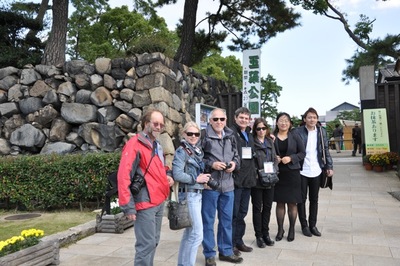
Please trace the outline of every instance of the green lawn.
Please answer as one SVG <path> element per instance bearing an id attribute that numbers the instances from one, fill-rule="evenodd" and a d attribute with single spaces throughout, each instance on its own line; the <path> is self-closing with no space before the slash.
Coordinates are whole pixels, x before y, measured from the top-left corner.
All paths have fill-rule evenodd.
<path id="1" fill-rule="evenodd" d="M 8 212 L 0 210 L 0 241 L 5 240 L 13 236 L 20 235 L 21 230 L 33 228 L 44 230 L 45 236 L 60 232 L 67 230 L 72 227 L 88 222 L 96 218 L 96 213 L 87 211 L 88 212 L 72 211 L 44 212 L 30 212 L 41 214 L 41 216 L 34 218 L 22 220 L 7 220 L 4 218 L 11 216 L 19 214 L 25 214 L 28 212 Z"/>

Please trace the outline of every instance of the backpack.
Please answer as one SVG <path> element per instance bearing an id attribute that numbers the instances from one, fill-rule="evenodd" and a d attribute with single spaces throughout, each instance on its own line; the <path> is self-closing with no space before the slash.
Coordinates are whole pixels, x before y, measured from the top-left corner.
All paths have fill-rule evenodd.
<path id="1" fill-rule="evenodd" d="M 111 202 L 111 198 L 115 195 L 117 195 L 118 191 L 117 171 L 114 171 L 107 176 L 108 183 L 106 187 L 105 198 L 105 203 L 104 203 L 100 217 L 101 217 L 105 214 L 103 213 L 110 214 L 111 210 L 110 204 Z"/>

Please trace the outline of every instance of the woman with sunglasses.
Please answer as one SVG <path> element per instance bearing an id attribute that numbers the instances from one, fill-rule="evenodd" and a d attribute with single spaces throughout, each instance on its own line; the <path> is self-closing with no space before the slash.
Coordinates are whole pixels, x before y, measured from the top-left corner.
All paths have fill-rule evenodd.
<path id="1" fill-rule="evenodd" d="M 184 229 L 179 251 L 178 260 L 178 265 L 195 265 L 198 248 L 203 239 L 203 226 L 201 213 L 202 197 L 202 192 L 204 188 L 204 184 L 209 181 L 210 174 L 204 174 L 203 152 L 197 145 L 200 138 L 200 130 L 198 126 L 195 122 L 190 121 L 183 127 L 181 144 L 176 150 L 172 165 L 174 180 L 179 182 L 178 196 L 180 201 L 186 198 L 188 203 L 189 211 L 192 222 L 192 226 Z"/>
<path id="2" fill-rule="evenodd" d="M 300 162 L 304 159 L 306 154 L 304 145 L 298 134 L 291 132 L 292 122 L 288 113 L 279 113 L 276 119 L 276 127 L 274 132 L 275 138 L 274 144 L 277 155 L 279 170 L 279 182 L 275 185 L 274 196 L 274 201 L 277 202 L 276 209 L 276 215 L 278 227 L 278 232 L 275 239 L 276 241 L 280 241 L 282 239 L 285 232 L 283 228 L 284 221 L 286 210 L 286 205 L 288 206 L 289 226 L 289 230 L 287 238 L 289 242 L 293 241 L 295 237 L 295 225 L 297 217 L 297 203 L 302 203 L 301 186 L 301 179 L 300 172 L 301 166 Z"/>
<path id="3" fill-rule="evenodd" d="M 269 225 L 274 192 L 274 187 L 270 186 L 268 187 L 262 186 L 260 180 L 257 180 L 257 185 L 251 189 L 252 208 L 253 218 L 253 223 L 256 239 L 257 246 L 260 248 L 265 248 L 266 246 L 273 246 L 274 242 L 269 235 Z M 259 169 L 263 169 L 266 162 L 272 162 L 275 171 L 277 171 L 278 166 L 277 165 L 275 148 L 272 140 L 270 136 L 270 131 L 266 120 L 262 118 L 257 118 L 254 122 L 252 130 L 252 133 L 254 137 L 254 144 L 255 154 L 254 158 L 256 167 Z"/>

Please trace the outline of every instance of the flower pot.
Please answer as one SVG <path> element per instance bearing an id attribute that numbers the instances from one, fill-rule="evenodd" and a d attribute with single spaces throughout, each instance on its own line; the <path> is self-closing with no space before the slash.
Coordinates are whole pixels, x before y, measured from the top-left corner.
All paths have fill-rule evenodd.
<path id="1" fill-rule="evenodd" d="M 384 168 L 383 166 L 379 165 L 374 165 L 373 168 L 374 171 L 377 172 L 383 172 Z"/>
<path id="2" fill-rule="evenodd" d="M 386 170 L 392 170 L 393 168 L 393 164 L 388 164 L 385 166 Z"/>
<path id="3" fill-rule="evenodd" d="M 102 216 L 98 215 L 96 217 L 96 232 L 111 233 L 123 233 L 125 229 L 126 229 L 134 225 L 134 221 L 128 219 L 122 212 L 115 215 L 109 215 L 107 214 Z"/>
<path id="4" fill-rule="evenodd" d="M 372 164 L 368 163 L 365 163 L 364 166 L 367 171 L 373 170 L 371 169 L 373 168 Z"/>
<path id="5" fill-rule="evenodd" d="M 15 266 L 20 265 L 33 266 L 59 265 L 59 243 L 57 239 L 53 241 L 41 241 L 37 244 L 33 246 L 24 249 L 7 255 L 0 258 L 0 265 Z"/>

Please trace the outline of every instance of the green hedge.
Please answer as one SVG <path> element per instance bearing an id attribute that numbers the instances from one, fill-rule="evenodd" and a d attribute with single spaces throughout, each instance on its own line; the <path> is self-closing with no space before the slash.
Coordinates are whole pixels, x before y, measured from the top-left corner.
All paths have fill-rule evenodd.
<path id="1" fill-rule="evenodd" d="M 110 172 L 117 170 L 120 158 L 120 152 L 116 153 L 96 153 L 61 155 L 46 155 L 7 157 L 2 157 L 0 161 L 0 200 L 8 202 L 15 205 L 24 206 L 27 210 L 40 209 L 53 209 L 77 206 L 79 204 L 80 208 L 89 202 L 99 202 L 103 199 L 107 182 L 107 177 Z"/>

